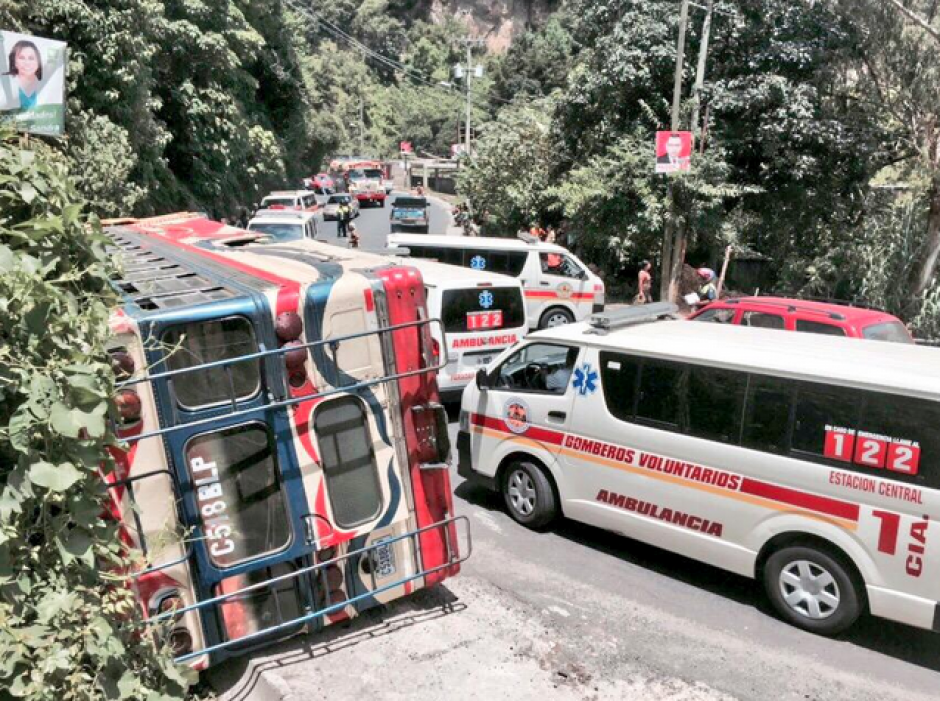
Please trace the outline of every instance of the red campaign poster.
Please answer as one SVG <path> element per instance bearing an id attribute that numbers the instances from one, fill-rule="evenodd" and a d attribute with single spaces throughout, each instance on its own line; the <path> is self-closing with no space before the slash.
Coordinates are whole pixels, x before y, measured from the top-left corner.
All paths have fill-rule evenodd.
<path id="1" fill-rule="evenodd" d="M 857 437 L 856 441 L 854 461 L 857 464 L 874 468 L 884 468 L 888 447 L 888 442 L 879 438 L 872 437 L 862 434 Z"/>
<path id="2" fill-rule="evenodd" d="M 657 131 L 656 136 L 656 154 L 655 173 L 666 173 L 689 172 L 693 145 L 692 132 L 686 131 L 675 132 L 669 131 Z"/>
<path id="3" fill-rule="evenodd" d="M 918 444 L 905 444 L 893 442 L 888 446 L 886 463 L 888 469 L 892 471 L 909 475 L 917 475 L 919 468 L 920 449 Z"/>
<path id="4" fill-rule="evenodd" d="M 855 436 L 854 431 L 842 430 L 834 429 L 827 427 L 825 434 L 824 453 L 825 457 L 838 460 L 845 462 L 851 462 L 853 457 L 855 440 Z"/>

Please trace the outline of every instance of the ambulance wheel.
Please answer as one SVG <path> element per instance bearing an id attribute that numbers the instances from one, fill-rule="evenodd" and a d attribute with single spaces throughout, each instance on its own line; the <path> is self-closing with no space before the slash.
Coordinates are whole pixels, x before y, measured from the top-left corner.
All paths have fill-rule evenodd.
<path id="1" fill-rule="evenodd" d="M 505 503 L 511 517 L 521 524 L 533 529 L 542 529 L 554 520 L 558 512 L 557 500 L 552 485 L 540 467 L 530 461 L 519 461 L 508 466 L 503 478 L 502 491 Z"/>
<path id="2" fill-rule="evenodd" d="M 769 599 L 776 611 L 783 619 L 804 630 L 824 636 L 835 636 L 846 630 L 854 624 L 862 612 L 862 596 L 852 568 L 830 554 L 809 546 L 790 546 L 773 553 L 766 562 L 763 573 L 763 583 Z"/>
<path id="3" fill-rule="evenodd" d="M 574 319 L 573 315 L 566 309 L 561 307 L 555 307 L 546 311 L 541 317 L 539 325 L 539 329 L 543 329 L 555 327 L 572 323 Z"/>

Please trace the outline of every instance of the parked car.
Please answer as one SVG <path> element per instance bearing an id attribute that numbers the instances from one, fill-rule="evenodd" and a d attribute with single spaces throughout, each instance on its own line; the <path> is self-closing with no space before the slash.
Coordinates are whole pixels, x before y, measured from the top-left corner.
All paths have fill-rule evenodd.
<path id="1" fill-rule="evenodd" d="M 301 212 L 289 210 L 261 210 L 248 222 L 247 231 L 264 234 L 272 241 L 278 243 L 306 239 L 314 239 L 318 233 L 316 215 L 311 212 Z"/>
<path id="2" fill-rule="evenodd" d="M 259 210 L 272 209 L 276 210 L 281 209 L 312 212 L 318 210 L 318 205 L 315 193 L 308 190 L 291 190 L 287 191 L 274 191 L 262 199 Z"/>
<path id="3" fill-rule="evenodd" d="M 412 231 L 416 233 L 429 233 L 429 203 L 426 198 L 413 196 L 399 196 L 392 202 L 390 216 L 390 228 L 392 233 Z"/>
<path id="4" fill-rule="evenodd" d="M 336 190 L 335 182 L 332 177 L 327 173 L 318 173 L 312 177 L 303 179 L 305 186 L 310 190 L 319 194 L 332 195 Z"/>
<path id="5" fill-rule="evenodd" d="M 786 298 L 757 296 L 725 299 L 712 302 L 688 318 L 693 320 L 848 337 L 905 343 L 914 342 L 905 325 L 896 317 L 883 311 L 834 303 Z"/>
<path id="6" fill-rule="evenodd" d="M 360 206 L 357 200 L 347 193 L 331 194 L 323 208 L 323 214 L 324 220 L 336 220 L 338 217 L 338 210 L 340 205 L 345 203 L 352 206 L 352 215 L 354 219 L 360 215 Z"/>

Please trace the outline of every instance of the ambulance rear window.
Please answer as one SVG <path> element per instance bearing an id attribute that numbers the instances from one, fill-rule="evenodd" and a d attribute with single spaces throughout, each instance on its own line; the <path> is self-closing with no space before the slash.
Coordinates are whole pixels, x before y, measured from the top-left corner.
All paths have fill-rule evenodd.
<path id="1" fill-rule="evenodd" d="M 474 331 L 478 328 L 471 328 L 474 322 L 469 319 L 473 314 L 487 312 L 501 312 L 501 320 L 499 324 L 489 328 L 517 328 L 526 324 L 525 308 L 521 290 L 516 287 L 506 288 L 472 287 L 474 288 L 444 290 L 442 298 L 442 320 L 446 333 L 460 333 Z"/>

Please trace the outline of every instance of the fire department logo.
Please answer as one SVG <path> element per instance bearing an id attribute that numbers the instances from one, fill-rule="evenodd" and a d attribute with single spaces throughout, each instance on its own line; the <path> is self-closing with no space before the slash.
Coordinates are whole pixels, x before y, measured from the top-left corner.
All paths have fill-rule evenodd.
<path id="1" fill-rule="evenodd" d="M 573 293 L 573 287 L 568 283 L 563 283 L 558 286 L 557 291 L 559 298 L 566 299 L 571 297 Z"/>
<path id="2" fill-rule="evenodd" d="M 525 433 L 530 425 L 528 420 L 529 408 L 527 404 L 521 399 L 510 399 L 506 404 L 504 408 L 505 421 L 508 427 L 513 433 L 520 434 Z"/>

